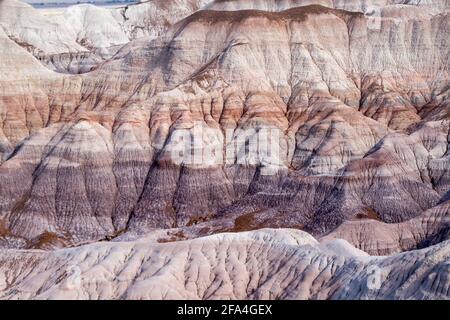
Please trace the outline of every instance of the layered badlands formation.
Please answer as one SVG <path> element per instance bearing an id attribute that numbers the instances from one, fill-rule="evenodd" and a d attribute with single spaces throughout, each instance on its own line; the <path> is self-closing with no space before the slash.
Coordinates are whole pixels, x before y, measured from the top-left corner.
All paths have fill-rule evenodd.
<path id="1" fill-rule="evenodd" d="M 446 242 L 431 248 L 382 258 L 372 257 L 350 246 L 347 242 L 338 240 L 321 244 L 302 231 L 286 229 L 274 230 L 266 229 L 257 231 L 234 234 L 221 234 L 194 240 L 162 244 L 152 243 L 151 237 L 135 242 L 115 242 L 94 244 L 81 247 L 50 252 L 38 251 L 6 251 L 0 258 L 0 268 L 2 276 L 0 280 L 0 298 L 7 299 L 209 299 L 441 299 L 449 298 L 450 288 L 449 268 L 450 246 Z"/>
<path id="2" fill-rule="evenodd" d="M 0 6 L 0 244 L 3 248 L 0 263 L 4 285 L 0 295 L 5 298 L 83 297 L 96 298 L 179 298 L 449 298 L 448 254 L 450 199 L 449 1 L 226 1 L 198 0 L 154 1 L 110 9 L 85 5 L 69 7 L 63 15 L 53 18 L 18 1 L 2 0 Z M 108 280 L 102 284 L 63 291 L 63 268 L 69 264 L 79 265 L 83 274 L 98 274 L 107 264 L 116 279 L 126 269 L 125 281 Z M 373 264 L 389 270 L 387 279 L 379 289 L 366 291 L 361 284 L 371 275 Z M 329 247 L 302 233 L 287 230 L 205 236 L 218 233 L 248 231 L 267 227 L 304 229 Z M 337 239 L 343 239 L 372 255 L 384 255 L 425 248 L 382 258 L 369 257 Z M 110 239 L 118 241 L 47 252 L 41 251 Z M 340 271 L 351 268 L 359 273 L 353 280 Z M 148 240 L 155 234 L 166 234 L 158 244 Z M 162 260 L 168 269 L 158 273 Z M 208 249 L 219 254 L 209 258 Z M 171 287 L 171 276 L 179 281 Z M 186 287 L 190 280 L 197 288 Z M 415 275 L 402 279 L 402 273 Z"/>

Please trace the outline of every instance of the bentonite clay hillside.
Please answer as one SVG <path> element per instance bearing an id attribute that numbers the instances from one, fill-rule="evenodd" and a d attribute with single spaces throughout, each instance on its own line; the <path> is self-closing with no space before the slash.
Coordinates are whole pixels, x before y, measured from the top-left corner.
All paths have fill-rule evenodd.
<path id="1" fill-rule="evenodd" d="M 450 4 L 447 0 L 413 1 L 300 1 L 230 1 L 196 0 L 151 1 L 118 8 L 102 8 L 89 5 L 73 6 L 56 15 L 13 0 L 0 0 L 0 245 L 3 249 L 0 262 L 0 298 L 63 297 L 57 274 L 65 264 L 81 264 L 87 251 L 99 257 L 82 272 L 94 272 L 102 259 L 115 261 L 123 269 L 128 264 L 111 253 L 130 257 L 129 251 L 148 257 L 138 263 L 158 266 L 151 258 L 153 250 L 162 250 L 173 263 L 190 255 L 209 260 L 206 278 L 224 268 L 245 269 L 248 275 L 263 267 L 270 271 L 276 291 L 251 284 L 237 289 L 240 275 L 211 283 L 193 290 L 184 282 L 170 289 L 151 275 L 143 275 L 140 289 L 117 289 L 113 280 L 103 295 L 87 286 L 67 294 L 71 297 L 110 298 L 449 298 L 450 279 L 448 272 L 450 229 L 450 145 L 449 64 Z M 298 254 L 298 278 L 283 280 L 290 268 L 255 261 L 231 262 L 229 257 L 210 259 L 199 248 L 205 244 L 221 252 L 240 240 L 249 242 L 235 249 L 249 254 L 256 246 L 278 263 Z M 322 288 L 311 288 L 300 280 L 308 261 L 337 259 L 339 268 L 357 268 L 360 277 L 349 279 L 332 265 Z M 371 265 L 389 264 L 389 277 L 396 278 L 371 293 L 357 289 L 357 295 L 350 292 L 371 275 Z M 28 295 L 20 291 L 32 282 L 31 264 L 48 273 Z M 242 233 L 263 228 L 290 228 L 264 232 L 268 245 L 258 233 Z M 396 254 L 385 258 L 370 257 L 338 239 L 342 239 L 371 255 Z M 309 246 L 290 243 L 290 237 L 308 239 Z M 407 269 L 417 277 L 413 280 L 395 276 Z M 304 230 L 324 243 L 334 243 L 329 249 L 304 233 L 290 229 Z M 113 239 L 111 243 L 93 244 L 71 249 L 57 249 Z M 228 283 L 224 292 L 214 291 L 220 281 Z M 193 276 L 184 268 L 174 272 L 187 277 Z M 438 257 L 428 271 L 429 255 Z M 159 289 L 150 297 L 146 285 Z M 431 273 L 440 281 L 423 281 Z M 333 288 L 335 281 L 347 283 L 341 288 Z M 137 272 L 127 274 L 131 280 L 141 276 Z M 129 268 L 141 268 L 129 261 Z M 144 244 L 151 237 L 154 243 Z"/>
<path id="2" fill-rule="evenodd" d="M 152 242 L 152 235 L 138 242 L 116 242 L 92 244 L 81 247 L 48 252 L 42 251 L 7 251 L 0 256 L 0 298 L 5 299 L 256 299 L 448 299 L 450 286 L 448 261 L 450 253 L 450 243 L 446 242 L 429 248 L 382 258 L 369 256 L 365 253 L 354 248 L 344 241 L 337 240 L 320 244 L 310 236 L 302 231 L 285 229 L 273 230 L 268 229 L 236 234 L 220 234 L 193 240 L 161 244 Z"/>

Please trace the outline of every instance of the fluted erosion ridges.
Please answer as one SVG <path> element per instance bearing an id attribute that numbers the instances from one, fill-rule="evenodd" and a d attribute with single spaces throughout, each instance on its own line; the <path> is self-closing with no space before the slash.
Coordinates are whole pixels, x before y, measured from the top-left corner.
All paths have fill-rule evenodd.
<path id="1" fill-rule="evenodd" d="M 77 248 L 57 250 L 51 252 L 2 250 L 0 257 L 0 298 L 5 299 L 446 299 L 450 298 L 450 246 L 448 241 L 426 249 L 397 254 L 389 257 L 372 257 L 350 246 L 346 241 L 337 240 L 320 244 L 313 238 L 302 231 L 285 229 L 277 230 L 266 229 L 252 232 L 220 234 L 188 241 L 168 243 L 157 243 L 158 235 L 136 242 L 115 242 L 92 244 Z"/>
<path id="2" fill-rule="evenodd" d="M 450 188 L 449 9 L 447 1 L 387 1 L 367 14 L 367 1 L 282 1 L 255 1 L 255 7 L 247 8 L 243 1 L 156 1 L 128 9 L 100 9 L 90 6 L 73 7 L 55 23 L 40 12 L 12 0 L 0 3 L 0 243 L 3 247 L 50 248 L 115 237 L 124 232 L 143 233 L 153 228 L 176 228 L 189 238 L 225 231 L 242 231 L 270 227 L 300 228 L 320 237 L 345 239 L 371 254 L 384 254 L 428 246 L 449 239 Z M 172 9 L 174 14 L 164 23 L 153 16 L 165 17 Z M 100 28 L 90 18 L 99 17 Z M 49 30 L 56 37 L 46 39 Z M 25 13 L 34 18 L 24 20 Z"/>

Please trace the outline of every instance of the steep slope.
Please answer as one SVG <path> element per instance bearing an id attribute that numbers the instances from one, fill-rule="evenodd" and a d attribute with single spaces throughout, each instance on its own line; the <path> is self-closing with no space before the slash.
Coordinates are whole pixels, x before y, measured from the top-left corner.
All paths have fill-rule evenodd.
<path id="1" fill-rule="evenodd" d="M 81 79 L 77 77 L 67 77 L 51 72 L 43 66 L 23 48 L 8 37 L 0 27 L 0 71 L 0 165 L 4 156 L 9 153 L 26 138 L 41 128 L 45 127 L 49 122 L 58 120 L 63 105 L 67 111 L 75 108 L 73 103 L 78 100 L 81 87 Z M 58 96 L 54 93 L 64 93 Z"/>

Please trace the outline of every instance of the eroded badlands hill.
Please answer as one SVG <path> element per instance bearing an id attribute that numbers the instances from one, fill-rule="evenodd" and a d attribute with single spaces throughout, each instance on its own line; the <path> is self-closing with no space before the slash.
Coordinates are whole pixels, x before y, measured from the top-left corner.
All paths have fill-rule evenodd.
<path id="1" fill-rule="evenodd" d="M 400 0 L 367 1 L 355 0 L 347 1 L 335 0 L 292 0 L 288 1 L 270 0 L 243 1 L 237 0 L 222 1 L 214 0 L 154 0 L 113 8 L 105 8 L 87 4 L 71 6 L 62 14 L 42 14 L 28 5 L 16 0 L 0 0 L 0 24 L 11 38 L 25 48 L 48 67 L 59 72 L 68 73 L 79 73 L 88 72 L 116 53 L 121 46 L 132 40 L 143 37 L 156 38 L 164 34 L 176 23 L 199 10 L 235 11 L 252 9 L 270 11 L 281 11 L 297 7 L 311 5 L 319 5 L 331 8 L 348 10 L 354 12 L 366 12 L 369 16 L 376 17 L 382 15 L 380 8 L 385 6 L 402 5 L 419 7 L 436 13 L 447 11 L 449 6 L 448 0 L 416 1 Z"/>
<path id="2" fill-rule="evenodd" d="M 354 248 L 344 241 L 335 241 L 320 244 L 306 233 L 296 230 L 273 230 L 268 229 L 247 233 L 221 234 L 189 241 L 169 243 L 155 243 L 150 238 L 136 242 L 117 242 L 101 243 L 49 252 L 37 251 L 14 251 L 2 250 L 0 257 L 0 298 L 7 299 L 446 299 L 450 298 L 450 285 L 449 270 L 450 248 L 448 241 L 426 249 L 385 257 L 372 257 Z"/>
<path id="3" fill-rule="evenodd" d="M 131 19 L 134 6 L 121 9 L 127 20 L 106 28 L 93 32 L 97 25 L 77 25 L 74 20 L 64 29 L 52 26 L 67 36 L 43 42 L 49 27 L 45 16 L 32 8 L 8 0 L 1 2 L 0 55 L 0 244 L 6 247 L 49 248 L 111 238 L 125 232 L 145 232 L 152 228 L 180 228 L 193 237 L 225 231 L 242 231 L 268 227 L 292 227 L 306 230 L 319 237 L 343 238 L 372 254 L 384 254 L 428 246 L 449 239 L 449 150 L 449 5 L 444 1 L 397 4 L 378 4 L 379 17 L 367 14 L 363 1 L 319 3 L 259 1 L 251 9 L 231 1 L 185 1 L 153 2 L 149 5 L 148 28 L 127 29 L 138 17 Z M 99 52 L 97 48 L 110 48 L 80 76 L 53 72 L 57 64 L 41 58 L 47 54 L 61 56 L 61 47 L 84 55 L 82 59 L 67 59 L 77 69 Z M 6 11 L 29 10 L 37 17 L 27 21 Z M 153 14 L 162 18 L 170 11 L 174 19 L 162 24 Z M 70 8 L 70 12 L 92 10 L 85 6 Z M 172 6 L 181 5 L 181 11 L 172 11 Z M 107 16 L 118 14 L 100 9 Z M 38 27 L 29 32 L 32 22 Z"/>

